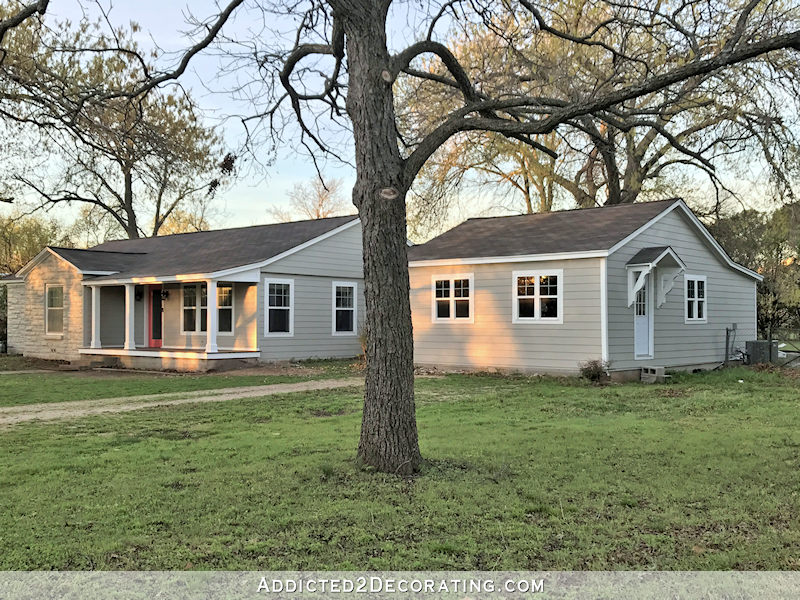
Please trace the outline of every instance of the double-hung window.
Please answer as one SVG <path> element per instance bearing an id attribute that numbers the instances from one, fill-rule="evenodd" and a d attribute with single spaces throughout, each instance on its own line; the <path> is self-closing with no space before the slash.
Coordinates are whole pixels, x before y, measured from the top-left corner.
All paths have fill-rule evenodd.
<path id="1" fill-rule="evenodd" d="M 207 332 L 208 313 L 208 291 L 206 283 L 194 283 L 182 285 L 182 333 Z M 233 284 L 217 284 L 218 333 L 233 333 Z"/>
<path id="2" fill-rule="evenodd" d="M 182 330 L 185 334 L 198 331 L 198 308 L 199 302 L 197 285 L 192 284 L 182 286 L 182 312 L 183 310 Z"/>
<path id="3" fill-rule="evenodd" d="M 294 284 L 292 279 L 265 279 L 266 297 L 265 336 L 288 337 L 293 335 Z"/>
<path id="4" fill-rule="evenodd" d="M 443 321 L 474 322 L 474 307 L 473 303 L 474 287 L 474 278 L 473 273 L 456 275 L 435 275 L 432 279 L 432 292 L 433 296 L 432 321 Z"/>
<path id="5" fill-rule="evenodd" d="M 515 271 L 512 275 L 512 322 L 517 323 L 535 322 L 550 323 L 563 323 L 563 270 L 548 270 L 546 271 Z"/>
<path id="6" fill-rule="evenodd" d="M 62 285 L 46 285 L 46 307 L 45 334 L 63 334 L 64 312 L 64 289 Z"/>
<path id="7" fill-rule="evenodd" d="M 357 298 L 356 294 L 357 286 L 356 282 L 346 282 L 334 281 L 332 284 L 332 308 L 333 312 L 332 335 L 352 335 L 356 333 L 357 313 Z"/>
<path id="8" fill-rule="evenodd" d="M 218 284 L 217 289 L 218 331 L 220 333 L 232 334 L 234 331 L 234 321 L 233 284 Z"/>
<path id="9" fill-rule="evenodd" d="M 692 275 L 685 275 L 685 320 L 687 323 L 692 322 L 707 322 L 707 283 L 706 276 Z"/>

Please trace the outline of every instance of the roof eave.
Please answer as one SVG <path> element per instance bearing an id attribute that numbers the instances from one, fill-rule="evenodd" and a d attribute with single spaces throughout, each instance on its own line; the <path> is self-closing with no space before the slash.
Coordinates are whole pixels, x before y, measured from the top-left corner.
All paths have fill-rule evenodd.
<path id="1" fill-rule="evenodd" d="M 85 280 L 81 283 L 85 285 L 119 285 L 127 283 L 171 283 L 187 281 L 195 281 L 205 279 L 219 279 L 258 270 L 335 235 L 360 223 L 360 219 L 358 217 L 340 226 L 326 232 L 279 254 L 264 260 L 210 272 L 190 273 L 163 275 L 155 275 L 128 277 L 124 277 L 101 281 Z"/>
<path id="2" fill-rule="evenodd" d="M 441 266 L 450 266 L 476 264 L 515 263 L 524 262 L 540 262 L 554 260 L 565 260 L 599 258 L 607 257 L 609 253 L 605 250 L 592 250 L 590 251 L 564 252 L 558 253 L 515 255 L 484 257 L 474 257 L 412 260 L 408 262 L 409 268 Z"/>

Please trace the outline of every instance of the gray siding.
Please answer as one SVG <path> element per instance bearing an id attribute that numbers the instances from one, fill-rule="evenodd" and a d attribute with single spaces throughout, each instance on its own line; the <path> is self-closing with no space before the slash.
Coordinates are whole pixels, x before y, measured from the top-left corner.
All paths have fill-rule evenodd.
<path id="1" fill-rule="evenodd" d="M 310 358 L 354 357 L 361 353 L 361 347 L 358 335 L 358 326 L 355 335 L 333 335 L 332 330 L 333 309 L 332 300 L 333 281 L 353 281 L 357 283 L 357 318 L 360 324 L 363 320 L 365 309 L 363 294 L 363 280 L 355 278 L 329 277 L 289 274 L 281 272 L 262 273 L 258 297 L 258 334 L 262 360 L 267 361 Z M 265 279 L 269 278 L 290 279 L 294 280 L 294 312 L 293 335 L 289 337 L 275 337 L 265 335 Z"/>
<path id="2" fill-rule="evenodd" d="M 601 357 L 600 259 L 580 259 L 563 261 L 477 265 L 462 265 L 447 267 L 415 267 L 410 269 L 411 289 L 411 303 L 415 345 L 415 363 L 420 364 L 482 369 L 492 367 L 514 370 L 559 373 L 576 373 L 580 362 Z M 563 324 L 512 323 L 512 272 L 517 271 L 540 271 L 550 269 L 563 269 Z M 474 273 L 474 323 L 432 321 L 432 275 Z"/>
<path id="3" fill-rule="evenodd" d="M 256 327 L 257 285 L 238 282 L 233 284 L 234 308 L 234 329 L 233 334 L 218 333 L 217 342 L 219 350 L 251 350 L 257 347 L 256 336 Z M 207 342 L 207 332 L 181 333 L 182 319 L 182 293 L 180 284 L 164 284 L 164 289 L 169 291 L 169 296 L 163 303 L 163 349 L 185 349 L 204 350 Z"/>
<path id="4" fill-rule="evenodd" d="M 362 232 L 360 222 L 328 238 L 323 240 L 267 266 L 261 271 L 279 274 L 294 274 L 363 279 Z"/>
<path id="5" fill-rule="evenodd" d="M 120 286 L 101 287 L 100 298 L 100 339 L 102 347 L 123 347 L 125 337 L 125 288 Z M 91 292 L 88 299 L 88 311 L 91 315 Z M 89 337 L 91 337 L 91 320 L 89 326 Z"/>
<path id="6" fill-rule="evenodd" d="M 756 337 L 755 280 L 730 268 L 712 251 L 679 210 L 674 210 L 608 258 L 608 332 L 609 352 L 613 370 L 633 369 L 649 364 L 669 367 L 687 366 L 723 361 L 724 355 L 726 326 L 737 323 L 737 346 Z M 626 263 L 640 249 L 652 246 L 671 246 L 686 265 L 686 274 L 707 276 L 707 323 L 685 323 L 684 304 L 684 275 L 679 275 L 664 304 L 654 310 L 654 358 L 649 360 L 634 360 L 633 308 L 627 306 L 627 280 Z"/>

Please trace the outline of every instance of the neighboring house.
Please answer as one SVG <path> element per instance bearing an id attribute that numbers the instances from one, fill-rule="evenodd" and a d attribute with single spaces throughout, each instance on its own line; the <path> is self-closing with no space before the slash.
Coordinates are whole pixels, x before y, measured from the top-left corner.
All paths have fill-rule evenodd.
<path id="1" fill-rule="evenodd" d="M 756 339 L 756 285 L 761 276 L 732 261 L 681 199 L 521 216 L 471 219 L 429 242 L 408 249 L 416 364 L 481 369 L 488 367 L 546 373 L 576 373 L 580 362 L 595 359 L 611 361 L 611 371 L 637 373 L 643 365 L 685 369 L 718 365 L 726 359 L 726 327 L 736 327 L 736 345 L 743 347 L 746 340 Z"/>
<path id="2" fill-rule="evenodd" d="M 87 250 L 48 247 L 26 266 L 8 284 L 9 323 L 8 332 L 9 351 L 35 357 L 89 362 L 105 359 L 130 367 L 206 370 L 235 361 L 266 361 L 319 357 L 351 357 L 360 354 L 359 322 L 364 314 L 361 229 L 359 218 L 349 216 L 307 221 L 108 242 Z"/>

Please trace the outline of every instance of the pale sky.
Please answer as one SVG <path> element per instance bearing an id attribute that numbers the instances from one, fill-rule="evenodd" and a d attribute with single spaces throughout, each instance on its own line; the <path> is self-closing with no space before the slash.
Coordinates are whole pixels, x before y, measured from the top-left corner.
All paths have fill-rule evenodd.
<path id="1" fill-rule="evenodd" d="M 267 211 L 270 207 L 282 205 L 293 185 L 317 176 L 311 159 L 293 152 L 290 139 L 280 151 L 276 162 L 262 171 L 246 168 L 235 184 L 216 198 L 225 213 L 211 224 L 216 228 L 257 224 L 272 221 Z M 179 52 L 191 44 L 184 32 L 191 29 L 186 20 L 189 10 L 197 17 L 204 19 L 217 13 L 219 9 L 212 0 L 192 0 L 190 4 L 184 0 L 116 0 L 109 15 L 113 24 L 121 27 L 135 20 L 142 28 L 138 36 L 139 43 L 145 48 L 152 47 L 153 40 L 176 60 Z M 222 117 L 247 112 L 248 106 L 235 104 L 226 93 L 211 93 L 208 88 L 219 89 L 223 84 L 216 80 L 221 59 L 210 55 L 199 55 L 193 59 L 188 72 L 181 80 L 183 86 L 191 90 L 195 98 L 206 111 L 210 123 L 219 123 L 227 143 L 235 150 L 242 140 L 243 130 L 238 120 L 230 119 L 222 123 Z M 48 9 L 48 19 L 79 19 L 84 9 L 92 19 L 100 14 L 95 3 L 84 0 L 83 6 L 76 0 L 52 0 Z M 408 24 L 414 17 L 405 13 L 391 15 L 389 36 L 390 44 L 397 46 L 418 36 L 417 27 Z M 255 24 L 253 13 L 240 9 L 222 31 L 224 35 L 234 38 L 251 39 Z M 751 165 L 752 172 L 743 174 L 741 179 L 725 178 L 733 187 L 746 191 L 752 204 L 758 204 L 759 190 L 759 167 Z M 457 220 L 484 213 L 492 203 L 484 197 L 465 197 L 476 192 L 465 191 L 461 201 L 465 209 L 454 215 Z M 348 194 L 354 180 L 354 171 L 350 167 L 330 164 L 324 168 L 325 176 L 342 178 Z M 398 10 L 406 11 L 412 3 L 396 3 Z M 710 185 L 702 194 L 711 193 Z M 102 5 L 108 7 L 108 0 L 104 0 Z M 705 179 L 699 184 L 705 188 Z"/>

